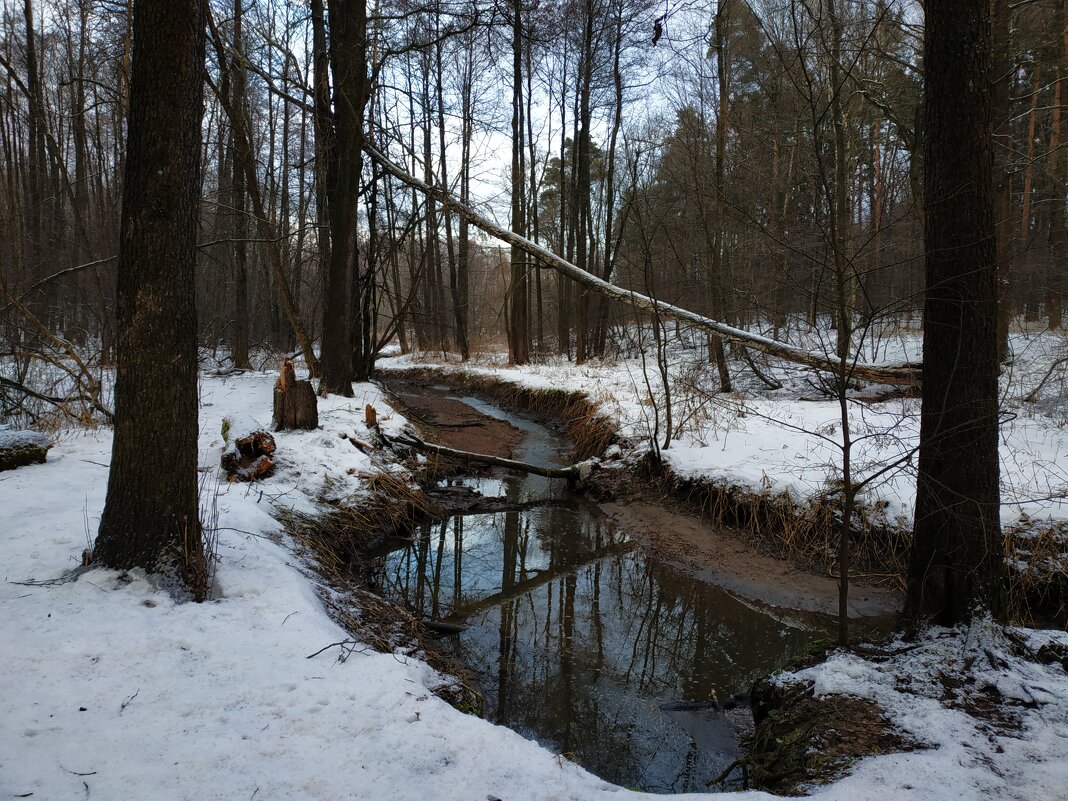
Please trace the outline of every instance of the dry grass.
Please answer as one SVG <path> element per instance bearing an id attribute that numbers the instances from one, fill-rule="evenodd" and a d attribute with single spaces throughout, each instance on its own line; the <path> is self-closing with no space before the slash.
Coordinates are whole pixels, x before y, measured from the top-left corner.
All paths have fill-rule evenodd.
<path id="1" fill-rule="evenodd" d="M 811 684 L 792 685 L 779 689 L 763 680 L 766 696 L 764 703 L 767 707 L 748 743 L 749 753 L 743 760 L 753 787 L 782 795 L 799 795 L 804 785 L 829 783 L 846 774 L 857 759 L 873 755 L 915 750 L 923 746 L 894 727 L 880 708 L 868 700 L 838 695 L 814 698 Z"/>
<path id="2" fill-rule="evenodd" d="M 369 554 L 392 539 L 404 535 L 416 522 L 441 515 L 438 506 L 419 488 L 402 475 L 380 472 L 365 477 L 367 494 L 358 505 L 336 505 L 320 515 L 307 515 L 288 510 L 279 510 L 279 518 L 301 554 L 323 604 L 333 619 L 355 638 L 352 642 L 338 643 L 337 658 L 343 659 L 354 650 L 364 647 L 387 653 L 401 652 L 417 656 L 452 679 L 433 691 L 461 710 L 478 713 L 481 708 L 481 697 L 471 686 L 462 667 L 434 646 L 434 638 L 418 619 L 401 606 L 384 599 L 370 589 Z"/>
<path id="3" fill-rule="evenodd" d="M 757 544 L 773 555 L 814 570 L 833 575 L 838 574 L 837 549 L 841 515 L 841 495 L 833 490 L 804 501 L 796 499 L 788 492 L 761 492 L 720 481 L 682 478 L 676 475 L 668 475 L 664 479 L 673 494 L 698 509 L 703 519 L 740 530 L 748 540 Z M 903 590 L 911 531 L 887 519 L 881 508 L 859 505 L 854 513 L 852 530 L 854 562 L 850 569 L 854 577 Z"/>
<path id="4" fill-rule="evenodd" d="M 337 505 L 320 515 L 306 515 L 290 510 L 279 509 L 279 518 L 296 543 L 308 552 L 317 573 L 329 582 L 337 582 L 350 575 L 354 560 L 391 537 L 396 536 L 418 521 L 439 514 L 437 506 L 419 487 L 412 484 L 406 477 L 386 472 L 369 473 L 365 479 L 367 494 L 357 504 Z"/>
<path id="5" fill-rule="evenodd" d="M 1068 619 L 1068 521 L 1041 521 L 1024 517 L 1005 528 L 1005 544 L 1009 583 L 1008 592 L 1011 617 L 1025 625 L 1050 625 L 1063 626 Z"/>

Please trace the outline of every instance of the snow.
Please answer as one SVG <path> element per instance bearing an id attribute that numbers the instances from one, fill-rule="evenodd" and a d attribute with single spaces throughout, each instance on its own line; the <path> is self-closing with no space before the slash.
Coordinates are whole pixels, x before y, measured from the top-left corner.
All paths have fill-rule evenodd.
<path id="1" fill-rule="evenodd" d="M 51 447 L 51 440 L 46 436 L 38 432 L 27 430 L 13 430 L 0 428 L 0 449 L 4 449 L 29 446 Z"/>
<path id="2" fill-rule="evenodd" d="M 841 419 L 837 400 L 818 393 L 810 370 L 774 362 L 761 368 L 785 385 L 779 392 L 768 392 L 743 363 L 734 367 L 736 392 L 717 395 L 701 337 L 692 340 L 686 331 L 668 339 L 676 438 L 661 455 L 673 471 L 683 477 L 727 483 L 757 492 L 786 492 L 801 502 L 822 493 L 841 473 Z M 1068 404 L 1062 383 L 1050 381 L 1035 403 L 1023 402 L 1058 356 L 1068 350 L 1064 335 L 1016 333 L 1010 342 L 1016 360 L 1003 377 L 1001 440 L 1003 524 L 1019 523 L 1021 528 L 1068 522 Z M 508 366 L 500 354 L 487 353 L 464 365 L 432 355 L 410 355 L 380 361 L 382 370 L 395 370 L 424 366 L 488 376 L 535 389 L 565 389 L 584 392 L 616 423 L 622 436 L 647 441 L 654 426 L 654 406 L 663 407 L 663 393 L 655 362 L 648 363 L 650 393 L 638 356 L 610 361 L 593 360 L 579 366 L 559 357 L 520 367 Z M 914 453 L 919 434 L 919 398 L 896 398 L 875 404 L 856 401 L 850 404 L 850 429 L 854 443 L 852 466 L 855 481 L 862 481 L 895 461 L 901 466 L 878 476 L 864 488 L 860 498 L 870 509 L 881 510 L 889 525 L 910 526 L 915 502 Z M 921 332 L 895 329 L 864 343 L 864 357 L 888 363 L 915 361 L 922 342 Z M 816 330 L 800 343 L 813 351 L 833 340 L 833 332 Z M 869 385 L 861 394 L 869 396 L 892 388 Z"/>
<path id="3" fill-rule="evenodd" d="M 325 612 L 305 568 L 297 560 L 273 518 L 279 505 L 313 512 L 321 494 L 358 500 L 362 485 L 355 471 L 371 467 L 368 458 L 338 435 L 343 432 L 364 437 L 363 404 L 373 403 L 386 430 L 396 432 L 404 423 L 373 384 L 356 385 L 353 400 L 333 396 L 320 402 L 320 431 L 278 433 L 277 475 L 257 484 L 226 484 L 217 479 L 222 417 L 238 413 L 255 421 L 269 421 L 273 374 L 254 373 L 202 380 L 200 463 L 206 476 L 203 505 L 217 507 L 219 536 L 216 600 L 202 604 L 178 603 L 149 576 L 98 569 L 73 574 L 103 509 L 110 452 L 109 430 L 67 432 L 60 436 L 50 462 L 0 475 L 0 558 L 4 580 L 0 587 L 0 743 L 0 798 L 289 799 L 591 799 L 637 795 L 610 785 L 509 730 L 459 712 L 429 692 L 444 680 L 424 663 L 402 653 L 380 654 L 357 645 L 343 662 L 337 646 L 308 659 L 309 654 L 350 638 Z"/>
<path id="4" fill-rule="evenodd" d="M 779 682 L 812 681 L 815 695 L 843 694 L 872 700 L 887 712 L 891 722 L 927 747 L 923 750 L 862 760 L 847 777 L 814 795 L 818 798 L 882 799 L 941 798 L 1067 799 L 1068 791 L 1068 676 L 1060 666 L 1045 666 L 1018 656 L 1003 631 L 986 620 L 978 620 L 967 628 L 930 630 L 919 643 L 894 642 L 887 649 L 901 651 L 888 661 L 873 662 L 851 653 L 839 652 L 814 668 L 778 677 Z M 946 691 L 939 676 L 965 680 L 965 690 L 984 692 L 994 687 L 1008 703 L 999 709 L 1016 719 L 1003 724 L 948 707 L 941 700 Z M 1032 640 L 1034 646 L 1052 640 L 1068 644 L 1066 633 L 1017 631 L 1018 636 Z"/>
<path id="5" fill-rule="evenodd" d="M 83 799 L 440 799 L 447 801 L 631 798 L 641 795 L 606 783 L 521 736 L 452 708 L 430 692 L 444 679 L 411 655 L 330 646 L 350 639 L 325 613 L 313 582 L 275 522 L 276 508 L 289 507 L 312 513 L 323 496 L 358 502 L 363 488 L 358 473 L 373 466 L 341 433 L 364 437 L 363 407 L 372 402 L 386 431 L 396 432 L 405 424 L 373 384 L 355 385 L 356 397 L 320 400 L 320 430 L 276 433 L 278 473 L 258 484 L 227 484 L 218 477 L 223 417 L 232 416 L 232 437 L 250 422 L 269 422 L 273 373 L 202 378 L 200 454 L 205 510 L 217 509 L 219 538 L 216 600 L 201 604 L 179 603 L 149 575 L 76 569 L 102 511 L 110 454 L 110 431 L 64 431 L 58 437 L 49 463 L 0 474 L 0 643 L 0 798 Z M 838 688 L 873 697 L 892 711 L 895 722 L 938 748 L 864 760 L 842 781 L 814 792 L 819 799 L 873 799 L 1064 798 L 1068 779 L 1068 681 L 1054 670 L 1018 660 L 991 633 L 982 640 L 1007 662 L 983 675 L 1010 697 L 1033 697 L 1039 706 L 1022 711 L 1022 732 L 983 739 L 957 711 L 943 709 L 933 698 L 896 691 L 889 667 L 841 655 L 810 676 L 822 690 Z M 768 480 L 778 481 L 799 452 L 818 465 L 822 453 L 757 416 L 747 416 L 744 435 L 718 429 L 703 446 L 695 440 L 687 446 L 693 470 L 731 460 L 758 482 L 758 454 L 783 451 L 778 460 L 764 459 Z M 613 385 L 592 368 L 571 374 L 559 366 L 510 374 L 527 382 L 585 387 L 619 410 L 638 410 L 632 374 L 617 369 Z M 901 669 L 918 675 L 964 653 L 961 635 L 902 656 Z M 799 488 L 814 480 L 816 470 L 791 477 Z M 800 403 L 790 412 L 811 421 L 816 413 Z M 765 793 L 741 793 L 731 799 L 768 799 Z M 1024 632 L 1037 643 L 1056 635 Z"/>

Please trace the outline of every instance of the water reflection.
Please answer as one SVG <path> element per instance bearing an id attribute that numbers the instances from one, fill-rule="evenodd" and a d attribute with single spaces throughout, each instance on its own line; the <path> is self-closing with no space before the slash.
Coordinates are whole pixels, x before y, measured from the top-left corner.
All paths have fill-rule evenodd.
<path id="1" fill-rule="evenodd" d="M 383 593 L 423 616 L 471 625 L 453 644 L 464 663 L 479 674 L 488 718 L 536 739 L 611 782 L 658 791 L 700 790 L 736 756 L 736 733 L 721 713 L 680 704 L 745 692 L 753 680 L 796 653 L 817 634 L 787 625 L 667 566 L 647 560 L 594 509 L 577 504 L 459 517 L 424 527 L 409 546 L 384 558 L 380 573 Z M 520 482 L 506 482 L 507 496 L 520 500 Z"/>

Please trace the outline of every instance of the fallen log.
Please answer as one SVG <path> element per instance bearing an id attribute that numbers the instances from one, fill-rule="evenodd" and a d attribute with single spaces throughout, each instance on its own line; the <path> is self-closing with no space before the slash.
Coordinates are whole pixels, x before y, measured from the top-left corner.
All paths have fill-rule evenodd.
<path id="1" fill-rule="evenodd" d="M 458 635 L 466 631 L 470 627 L 465 624 L 448 622 L 440 620 L 426 619 L 421 619 L 420 622 L 424 627 L 437 634 L 443 636 L 451 636 Z"/>
<path id="2" fill-rule="evenodd" d="M 526 463 L 515 460 L 478 453 L 464 451 L 429 443 L 412 435 L 394 437 L 395 441 L 424 453 L 436 455 L 457 460 L 506 468 L 550 478 L 562 478 L 574 483 L 582 477 L 578 466 L 556 467 L 548 467 Z"/>
<path id="3" fill-rule="evenodd" d="M 45 463 L 47 456 L 47 451 L 54 445 L 49 438 L 44 435 L 34 431 L 24 430 L 0 430 L 0 471 L 11 470 L 19 467 L 37 463 Z"/>
<path id="4" fill-rule="evenodd" d="M 490 221 L 439 187 L 430 185 L 411 175 L 365 141 L 363 147 L 371 158 L 396 178 L 458 214 L 482 230 L 524 251 L 538 260 L 542 265 L 554 270 L 599 293 L 661 316 L 682 321 L 714 334 L 727 341 L 743 345 L 779 358 L 826 372 L 839 373 L 843 367 L 836 356 L 810 351 L 731 326 L 697 313 L 612 284 L 580 268 L 549 250 Z M 921 366 L 913 363 L 894 365 L 867 364 L 849 361 L 845 366 L 847 375 L 850 379 L 893 385 L 919 385 L 921 381 Z"/>

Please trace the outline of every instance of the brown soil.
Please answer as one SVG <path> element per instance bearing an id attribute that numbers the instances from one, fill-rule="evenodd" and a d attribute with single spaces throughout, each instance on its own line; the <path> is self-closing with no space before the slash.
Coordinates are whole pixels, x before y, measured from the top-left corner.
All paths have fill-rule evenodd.
<path id="1" fill-rule="evenodd" d="M 431 441 L 456 449 L 508 458 L 523 437 L 523 432 L 508 423 L 481 413 L 459 400 L 443 397 L 437 394 L 406 390 L 402 385 L 394 385 L 390 388 L 394 399 L 401 405 L 404 416 L 416 424 Z"/>

